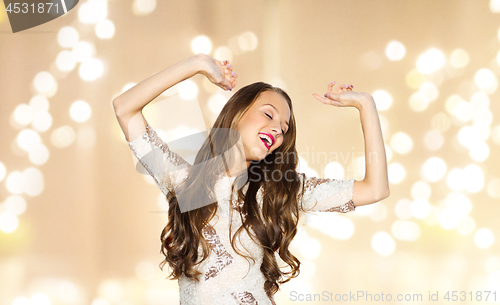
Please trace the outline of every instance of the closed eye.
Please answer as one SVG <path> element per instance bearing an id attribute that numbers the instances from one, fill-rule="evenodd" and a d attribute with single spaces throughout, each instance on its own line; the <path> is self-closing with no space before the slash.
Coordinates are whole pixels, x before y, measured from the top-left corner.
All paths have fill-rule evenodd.
<path id="1" fill-rule="evenodd" d="M 269 117 L 271 119 L 273 118 L 268 114 L 266 112 L 265 115 Z M 281 130 L 283 135 L 285 135 L 285 134 L 284 130 Z"/>

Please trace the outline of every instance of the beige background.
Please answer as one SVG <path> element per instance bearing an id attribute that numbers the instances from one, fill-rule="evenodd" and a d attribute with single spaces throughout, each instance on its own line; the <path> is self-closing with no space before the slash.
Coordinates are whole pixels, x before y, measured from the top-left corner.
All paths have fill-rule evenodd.
<path id="1" fill-rule="evenodd" d="M 359 290 L 374 294 L 423 294 L 423 301 L 397 302 L 393 304 L 437 304 L 428 300 L 429 291 L 442 297 L 448 291 L 495 291 L 500 303 L 500 272 L 498 211 L 499 143 L 498 137 L 499 115 L 498 91 L 488 92 L 493 119 L 490 137 L 485 141 L 490 150 L 489 158 L 480 162 L 472 160 L 467 150 L 457 142 L 458 131 L 467 124 L 453 118 L 445 107 L 448 97 L 459 93 L 466 101 L 478 90 L 473 77 L 480 68 L 488 68 L 498 77 L 500 69 L 495 59 L 500 48 L 499 35 L 500 15 L 490 10 L 490 1 L 453 0 L 259 1 L 157 1 L 155 10 L 147 15 L 135 15 L 132 1 L 107 1 L 108 17 L 116 25 L 114 38 L 103 40 L 95 36 L 94 25 L 80 22 L 77 15 L 80 4 L 65 16 L 23 32 L 12 34 L 5 11 L 0 11 L 0 160 L 6 168 L 6 175 L 0 182 L 0 204 L 11 194 L 5 184 L 9 173 L 35 167 L 43 174 L 44 190 L 37 196 L 21 195 L 27 202 L 26 212 L 18 216 L 19 226 L 13 233 L 0 232 L 0 304 L 13 304 L 15 298 L 24 297 L 35 300 L 28 304 L 46 304 L 32 296 L 40 292 L 50 298 L 52 304 L 177 304 L 177 283 L 166 279 L 157 266 L 161 262 L 159 236 L 165 224 L 165 214 L 158 211 L 159 189 L 135 170 L 130 152 L 110 104 L 127 83 L 136 83 L 193 53 L 190 46 L 193 37 L 204 34 L 210 38 L 214 50 L 221 46 L 234 47 L 233 40 L 248 30 L 256 35 L 259 44 L 255 50 L 245 52 L 234 49 L 232 63 L 238 75 L 238 87 L 257 81 L 266 81 L 284 87 L 292 98 L 298 127 L 297 147 L 318 175 L 324 177 L 325 162 L 312 160 L 318 152 L 334 152 L 345 155 L 363 153 L 363 139 L 357 110 L 329 107 L 313 99 L 312 93 L 325 93 L 328 82 L 353 83 L 354 89 L 372 93 L 379 89 L 389 92 L 393 99 L 392 107 L 380 113 L 388 122 L 384 136 L 387 146 L 392 135 L 401 131 L 413 138 L 413 149 L 407 154 L 393 153 L 389 163 L 400 163 L 407 172 L 402 182 L 391 184 L 391 196 L 364 213 L 358 212 L 344 215 L 354 226 L 354 234 L 346 240 L 335 239 L 308 225 L 302 225 L 310 238 L 319 241 L 321 249 L 317 258 L 304 258 L 300 242 L 292 249 L 297 256 L 315 266 L 312 276 L 311 269 L 282 287 L 276 298 L 278 304 L 292 304 L 290 292 L 348 294 Z M 425 161 L 434 156 L 442 158 L 450 169 L 476 163 L 484 172 L 484 187 L 478 192 L 458 191 L 469 198 L 473 206 L 469 216 L 475 221 L 475 229 L 468 235 L 414 218 L 409 219 L 420 228 L 420 237 L 414 241 L 398 240 L 390 229 L 398 218 L 395 212 L 396 202 L 405 198 L 412 200 L 411 189 L 421 179 L 420 170 Z M 12 115 L 18 105 L 29 101 L 37 93 L 33 84 L 34 76 L 41 71 L 51 72 L 58 83 L 57 92 L 49 98 L 52 127 L 39 135 L 51 154 L 45 165 L 34 165 L 16 143 L 18 132 L 29 127 L 13 123 Z M 62 48 L 57 41 L 58 31 L 65 26 L 74 26 L 82 39 L 95 45 L 95 57 L 104 63 L 104 73 L 97 80 L 88 82 L 81 79 L 77 67 L 68 73 L 60 73 L 54 63 Z M 144 110 L 152 125 L 167 129 L 182 123 L 197 129 L 215 119 L 206 106 L 211 93 L 206 90 L 201 76 L 195 76 L 201 112 L 192 101 L 181 105 L 162 103 L 160 112 Z M 440 94 L 423 112 L 415 112 L 409 106 L 409 97 L 418 90 L 407 84 L 407 75 L 416 68 L 418 57 L 430 48 L 440 49 L 447 58 L 446 66 L 426 79 L 436 83 Z M 445 144 L 435 152 L 424 146 L 424 135 L 433 128 L 432 120 L 438 112 L 444 114 L 452 125 L 442 132 Z M 51 132 L 63 125 L 71 126 L 77 135 L 74 143 L 63 149 L 51 144 Z M 395 242 L 395 251 L 389 256 L 380 255 L 371 246 L 372 237 L 379 231 L 387 232 Z M 80 123 L 70 119 L 69 108 L 75 100 L 85 100 L 93 112 L 88 121 Z M 437 208 L 450 191 L 445 178 L 429 184 L 432 190 L 429 203 Z M 390 61 L 385 54 L 386 45 L 394 39 L 406 46 L 406 54 L 401 61 Z M 453 70 L 447 59 L 456 48 L 464 49 L 471 59 L 464 68 Z M 473 237 L 479 228 L 488 228 L 495 236 L 494 244 L 485 249 L 477 247 Z M 330 214 L 332 223 L 344 216 Z M 350 158 L 344 165 L 346 169 L 354 167 Z M 312 301 L 305 304 L 327 304 L 332 302 Z M 351 172 L 343 178 L 360 178 Z"/>

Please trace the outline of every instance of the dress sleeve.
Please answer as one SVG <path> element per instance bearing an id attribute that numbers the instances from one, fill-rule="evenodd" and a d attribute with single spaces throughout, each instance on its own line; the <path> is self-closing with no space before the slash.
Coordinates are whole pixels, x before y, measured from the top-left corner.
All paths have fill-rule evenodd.
<path id="1" fill-rule="evenodd" d="M 356 210 L 352 200 L 353 194 L 354 179 L 346 180 L 324 178 L 310 177 L 303 173 L 299 173 L 301 184 L 301 190 L 299 193 L 302 199 L 299 203 L 302 211 L 323 212 L 334 212 L 345 213 Z M 302 189 L 302 182 L 304 182 L 304 185 Z"/>
<path id="2" fill-rule="evenodd" d="M 171 151 L 166 143 L 159 137 L 154 129 L 147 122 L 146 129 L 141 135 L 131 142 L 127 142 L 133 154 L 148 174 L 152 176 L 157 186 L 159 187 L 163 194 L 167 195 L 169 191 L 174 191 L 175 186 L 186 178 L 188 170 L 191 165 L 175 152 Z M 137 163 L 136 167 L 140 172 L 145 173 Z"/>

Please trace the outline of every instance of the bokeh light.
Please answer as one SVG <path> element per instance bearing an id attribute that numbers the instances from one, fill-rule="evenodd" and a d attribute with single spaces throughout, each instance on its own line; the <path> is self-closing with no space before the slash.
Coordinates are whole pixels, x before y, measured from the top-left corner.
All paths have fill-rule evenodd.
<path id="1" fill-rule="evenodd" d="M 470 148 L 469 152 L 471 159 L 477 162 L 480 162 L 484 161 L 489 157 L 490 151 L 489 147 L 485 142 L 481 141 L 478 141 Z"/>
<path id="2" fill-rule="evenodd" d="M 424 141 L 425 147 L 431 151 L 436 151 L 438 150 L 443 146 L 444 142 L 444 137 L 440 130 L 436 129 L 434 129 L 427 132 L 426 133 L 424 137 Z"/>
<path id="3" fill-rule="evenodd" d="M 435 100 L 438 97 L 439 93 L 438 89 L 437 88 L 433 83 L 429 82 L 425 82 L 420 86 L 419 91 L 421 92 L 427 97 L 429 102 L 431 102 Z"/>
<path id="4" fill-rule="evenodd" d="M 23 188 L 25 193 L 30 196 L 35 196 L 40 195 L 44 188 L 44 179 L 43 175 L 39 169 L 32 167 L 26 169 L 23 173 L 22 181 L 23 181 L 24 186 Z"/>
<path id="5" fill-rule="evenodd" d="M 49 109 L 49 103 L 46 97 L 42 95 L 34 95 L 30 100 L 29 105 L 33 111 L 35 113 L 39 111 L 48 111 Z"/>
<path id="6" fill-rule="evenodd" d="M 58 40 L 59 45 L 64 48 L 70 48 L 74 47 L 79 40 L 79 36 L 78 32 L 74 27 L 68 26 L 64 26 L 59 30 L 57 38 Z"/>
<path id="7" fill-rule="evenodd" d="M 19 132 L 17 137 L 16 138 L 17 145 L 22 149 L 27 152 L 29 152 L 32 148 L 41 143 L 41 138 L 39 134 L 35 131 L 31 129 L 24 129 Z"/>
<path id="8" fill-rule="evenodd" d="M 78 17 L 80 21 L 85 24 L 94 24 L 98 22 L 106 19 L 107 15 L 107 2 L 105 1 L 93 0 L 89 0 L 80 4 L 78 8 Z"/>
<path id="9" fill-rule="evenodd" d="M 191 49 L 194 54 L 202 53 L 205 54 L 210 54 L 210 53 L 212 49 L 212 44 L 210 40 L 207 36 L 202 35 L 195 37 L 191 42 Z"/>
<path id="10" fill-rule="evenodd" d="M 478 129 L 473 126 L 465 126 L 461 128 L 460 129 L 457 135 L 457 139 L 459 143 L 463 146 L 467 148 L 471 148 L 475 145 L 480 141 L 480 134 Z"/>
<path id="11" fill-rule="evenodd" d="M 387 58 L 392 61 L 398 61 L 404 58 L 404 57 L 406 53 L 406 49 L 404 45 L 401 42 L 397 41 L 392 41 L 388 43 L 388 44 L 385 51 Z"/>
<path id="12" fill-rule="evenodd" d="M 70 116 L 74 121 L 79 122 L 83 122 L 88 121 L 92 113 L 90 105 L 86 102 L 82 100 L 77 100 L 71 104 L 69 111 Z"/>
<path id="13" fill-rule="evenodd" d="M 375 252 L 381 255 L 382 256 L 389 256 L 393 254 L 396 248 L 396 244 L 393 238 L 387 233 L 382 231 L 383 232 L 379 232 L 375 233 L 371 240 L 371 245 Z"/>
<path id="14" fill-rule="evenodd" d="M 214 58 L 222 61 L 227 60 L 231 63 L 233 60 L 233 53 L 230 48 L 229 48 L 225 46 L 221 46 L 214 51 Z"/>
<path id="15" fill-rule="evenodd" d="M 482 228 L 478 230 L 477 230 L 475 234 L 474 235 L 474 241 L 477 247 L 484 249 L 491 247 L 495 239 L 495 237 L 493 233 L 490 229 L 486 228 Z"/>
<path id="16" fill-rule="evenodd" d="M 49 112 L 42 110 L 43 111 L 38 111 L 34 116 L 32 123 L 32 127 L 37 131 L 42 132 L 47 131 L 52 125 L 52 117 Z"/>
<path id="17" fill-rule="evenodd" d="M 420 112 L 424 110 L 428 107 L 430 101 L 429 100 L 428 96 L 427 96 L 422 92 L 419 91 L 412 94 L 409 100 L 409 103 L 410 107 L 413 111 Z"/>
<path id="18" fill-rule="evenodd" d="M 254 51 L 258 46 L 258 38 L 253 32 L 249 31 L 241 34 L 238 38 L 238 44 L 239 48 L 243 51 Z"/>
<path id="19" fill-rule="evenodd" d="M 423 74 L 429 74 L 433 73 L 442 68 L 446 61 L 445 57 L 441 51 L 433 48 L 427 51 L 420 56 L 417 61 L 416 65 L 419 72 Z"/>
<path id="20" fill-rule="evenodd" d="M 113 22 L 107 19 L 100 21 L 96 24 L 95 31 L 97 37 L 101 39 L 110 39 L 114 36 L 115 32 L 115 27 Z"/>
<path id="21" fill-rule="evenodd" d="M 3 181 L 4 177 L 5 178 L 7 171 L 5 166 L 1 161 L 0 163 L 0 181 Z"/>
<path id="22" fill-rule="evenodd" d="M 418 224 L 412 221 L 402 220 L 396 220 L 391 227 L 391 232 L 394 237 L 399 240 L 408 241 L 414 241 L 419 238 L 421 234 L 421 230 Z"/>
<path id="23" fill-rule="evenodd" d="M 29 159 L 33 164 L 37 165 L 41 165 L 46 163 L 48 159 L 50 154 L 48 149 L 45 145 L 41 144 L 37 145 L 36 145 L 30 149 L 29 154 Z"/>
<path id="24" fill-rule="evenodd" d="M 413 199 L 422 198 L 427 200 L 430 198 L 432 191 L 431 187 L 427 182 L 420 180 L 414 183 L 411 188 L 411 195 Z"/>
<path id="25" fill-rule="evenodd" d="M 343 166 L 340 162 L 336 161 L 334 161 L 327 164 L 324 169 L 324 175 L 326 178 L 337 179 L 344 179 L 345 171 Z"/>
<path id="26" fill-rule="evenodd" d="M 489 4 L 490 10 L 494 13 L 499 13 L 500 11 L 500 0 L 490 0 Z"/>
<path id="27" fill-rule="evenodd" d="M 374 206 L 369 214 L 369 218 L 375 222 L 381 222 L 386 219 L 388 211 L 386 205 L 383 204 L 383 202 L 378 202 L 378 204 Z"/>
<path id="28" fill-rule="evenodd" d="M 476 85 L 479 89 L 488 90 L 495 89 L 498 84 L 497 79 L 493 72 L 491 70 L 486 68 L 483 68 L 478 70 L 474 76 L 474 81 Z"/>
<path id="29" fill-rule="evenodd" d="M 432 116 L 431 123 L 431 128 L 438 130 L 441 132 L 446 132 L 451 126 L 451 120 L 449 116 L 446 113 L 442 112 L 438 112 Z"/>
<path id="30" fill-rule="evenodd" d="M 0 230 L 5 233 L 10 233 L 14 232 L 17 228 L 19 224 L 19 221 L 16 215 L 17 214 L 15 214 L 11 212 L 7 211 L 5 212 L 1 212 L 0 215 Z"/>
<path id="31" fill-rule="evenodd" d="M 436 182 L 440 180 L 446 173 L 447 168 L 446 164 L 444 160 L 438 157 L 431 157 L 424 163 L 421 169 L 421 177 L 430 182 Z"/>
<path id="32" fill-rule="evenodd" d="M 426 77 L 416 69 L 412 69 L 406 76 L 406 83 L 410 89 L 418 89 L 421 85 L 423 83 L 426 81 Z"/>
<path id="33" fill-rule="evenodd" d="M 132 7 L 134 14 L 139 15 L 147 15 L 151 13 L 155 10 L 156 6 L 156 0 L 134 0 Z"/>
<path id="34" fill-rule="evenodd" d="M 446 179 L 447 185 L 451 190 L 458 191 L 462 190 L 465 186 L 466 178 L 464 175 L 464 171 L 462 169 L 458 168 L 454 168 L 449 171 Z"/>
<path id="35" fill-rule="evenodd" d="M 450 58 L 450 63 L 452 67 L 457 68 L 462 68 L 466 66 L 469 62 L 470 59 L 468 54 L 465 50 L 461 49 L 456 49 L 451 53 Z"/>
<path id="36" fill-rule="evenodd" d="M 481 191 L 484 187 L 485 182 L 483 170 L 477 165 L 475 164 L 468 164 L 464 169 L 464 176 L 466 179 L 465 188 L 468 192 L 475 193 Z"/>
<path id="37" fill-rule="evenodd" d="M 88 42 L 84 41 L 80 41 L 74 46 L 72 50 L 74 57 L 77 62 L 83 62 L 92 58 L 92 57 L 95 53 L 95 49 L 94 45 Z"/>
<path id="38" fill-rule="evenodd" d="M 413 200 L 410 207 L 410 211 L 412 215 L 412 216 L 418 219 L 422 219 L 428 216 L 431 210 L 431 206 L 427 199 L 423 198 L 418 198 L 414 200 Z"/>
<path id="39" fill-rule="evenodd" d="M 227 100 L 223 95 L 219 94 L 215 94 L 211 96 L 208 101 L 208 107 L 211 112 L 216 115 L 218 115 L 226 104 Z"/>
<path id="40" fill-rule="evenodd" d="M 101 60 L 100 60 L 96 58 L 92 58 L 86 60 L 82 62 L 79 68 L 79 75 L 83 81 L 93 81 L 97 79 L 102 76 L 104 70 L 104 66 Z"/>
<path id="41" fill-rule="evenodd" d="M 406 176 L 406 171 L 404 167 L 399 163 L 392 163 L 388 165 L 388 174 L 389 182 L 393 184 L 398 184 L 402 182 Z"/>
<path id="42" fill-rule="evenodd" d="M 409 135 L 403 132 L 398 132 L 393 135 L 392 136 L 390 140 L 390 145 L 392 149 L 396 152 L 400 154 L 406 154 L 410 152 L 412 150 L 413 146 L 413 141 Z"/>
<path id="43" fill-rule="evenodd" d="M 465 236 L 469 235 L 473 233 L 476 227 L 476 224 L 473 218 L 468 215 L 467 215 L 461 219 L 457 225 L 457 229 L 458 233 Z"/>
<path id="44" fill-rule="evenodd" d="M 187 100 L 191 100 L 196 98 L 198 93 L 198 87 L 195 82 L 189 79 L 186 80 L 178 84 L 178 89 L 179 95 L 182 99 Z"/>
<path id="45" fill-rule="evenodd" d="M 116 280 L 112 279 L 107 279 L 98 284 L 98 292 L 100 296 L 114 303 L 122 300 L 125 292 L 123 287 L 121 283 Z"/>
<path id="46" fill-rule="evenodd" d="M 53 76 L 48 72 L 45 71 L 37 73 L 34 79 L 34 85 L 36 90 L 40 93 L 48 93 L 52 91 L 57 87 L 57 83 Z"/>
<path id="47" fill-rule="evenodd" d="M 321 245 L 317 239 L 311 238 L 305 238 L 301 243 L 300 253 L 306 258 L 310 259 L 314 259 L 315 258 L 320 254 L 321 250 Z"/>
<path id="48" fill-rule="evenodd" d="M 4 205 L 6 211 L 10 212 L 16 215 L 20 215 L 24 213 L 25 212 L 27 207 L 27 203 L 25 199 L 21 196 L 17 195 L 12 195 L 7 197 L 3 205 Z"/>
<path id="49" fill-rule="evenodd" d="M 463 101 L 459 101 L 453 109 L 453 113 L 452 114 L 460 121 L 465 123 L 466 122 L 470 121 L 473 117 L 474 113 L 473 108 L 470 102 L 465 101 L 461 100 Z"/>
<path id="50" fill-rule="evenodd" d="M 70 71 L 74 69 L 76 65 L 76 59 L 74 53 L 68 50 L 62 50 L 58 55 L 56 59 L 56 64 L 57 68 L 61 71 Z"/>
<path id="51" fill-rule="evenodd" d="M 487 192 L 490 197 L 496 199 L 500 199 L 500 179 L 498 178 L 494 178 L 490 180 L 487 187 Z M 1 173 L 0 175 L 0 181 L 2 180 L 1 177 Z"/>
<path id="52" fill-rule="evenodd" d="M 61 126 L 53 131 L 51 135 L 51 143 L 55 146 L 53 147 L 62 148 L 69 146 L 75 141 L 75 133 L 73 129 L 69 126 Z"/>
<path id="53" fill-rule="evenodd" d="M 28 105 L 22 103 L 17 106 L 16 107 L 13 113 L 14 120 L 19 124 L 22 125 L 26 125 L 30 124 L 33 118 L 34 114 L 33 108 Z"/>
<path id="54" fill-rule="evenodd" d="M 24 190 L 23 175 L 21 172 L 17 171 L 13 171 L 8 174 L 6 181 L 6 184 L 5 184 L 8 191 L 12 194 L 18 194 L 16 195 L 22 194 Z"/>
<path id="55" fill-rule="evenodd" d="M 393 102 L 393 98 L 392 97 L 387 91 L 381 89 L 377 89 L 372 95 L 376 104 L 377 110 L 382 111 L 388 110 L 391 106 Z"/>

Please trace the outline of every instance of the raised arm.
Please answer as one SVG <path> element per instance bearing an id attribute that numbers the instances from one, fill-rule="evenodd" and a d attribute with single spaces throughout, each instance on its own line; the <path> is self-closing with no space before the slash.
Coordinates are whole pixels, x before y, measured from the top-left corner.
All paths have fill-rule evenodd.
<path id="1" fill-rule="evenodd" d="M 143 133 L 146 128 L 146 121 L 142 114 L 142 109 L 163 92 L 174 85 L 191 77 L 197 74 L 203 74 L 213 83 L 225 90 L 230 90 L 235 87 L 237 75 L 233 72 L 230 64 L 226 61 L 218 61 L 207 55 L 203 54 L 198 54 L 181 61 L 163 70 L 152 75 L 120 95 L 114 99 L 112 104 L 118 121 L 127 141 L 131 141 Z"/>
<path id="2" fill-rule="evenodd" d="M 365 176 L 363 180 L 354 182 L 353 193 L 353 202 L 355 206 L 359 206 L 374 203 L 388 197 L 390 193 L 388 180 L 387 167 L 387 162 L 379 118 L 375 103 L 373 98 L 369 93 L 355 92 L 352 91 L 352 86 L 344 85 L 334 90 L 334 81 L 328 87 L 328 91 L 324 97 L 317 94 L 313 94 L 317 99 L 326 104 L 341 107 L 354 107 L 359 110 L 362 129 L 364 137 L 365 149 Z"/>

